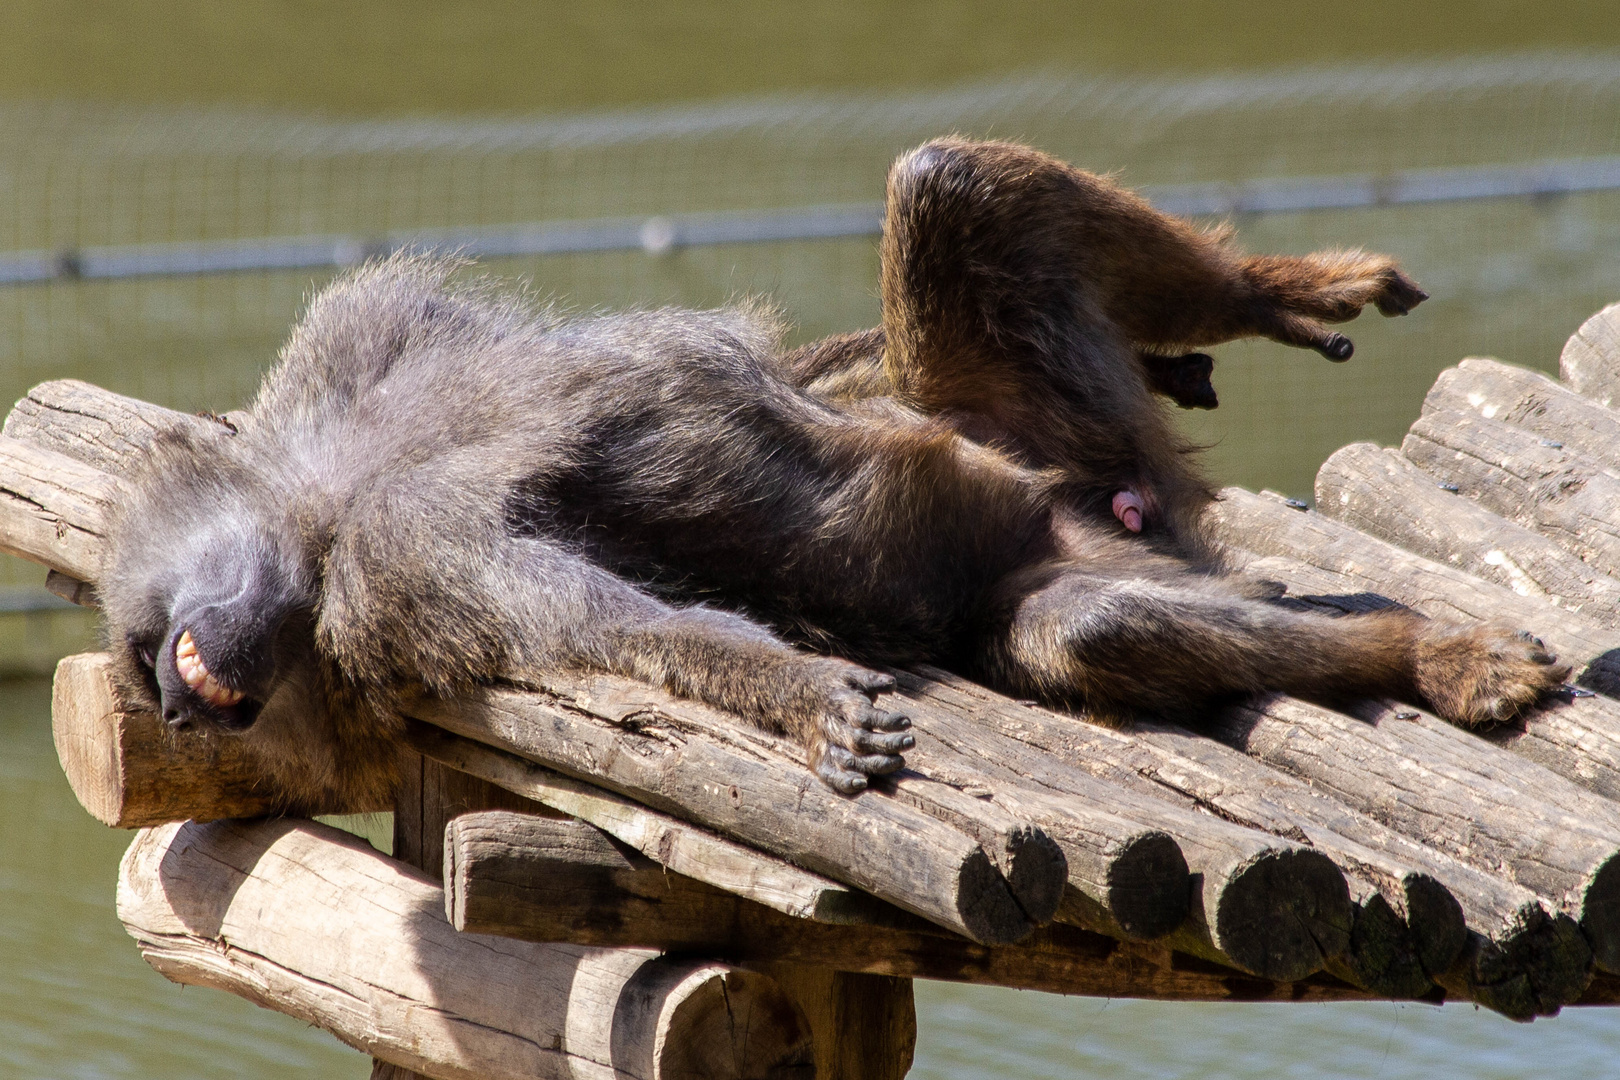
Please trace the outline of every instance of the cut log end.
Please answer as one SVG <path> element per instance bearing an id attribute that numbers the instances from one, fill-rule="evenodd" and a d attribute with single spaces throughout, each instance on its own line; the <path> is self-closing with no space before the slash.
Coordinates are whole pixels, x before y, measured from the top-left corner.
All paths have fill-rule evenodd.
<path id="1" fill-rule="evenodd" d="M 1028 920 L 1035 925 L 1044 925 L 1051 922 L 1063 899 L 1068 876 L 1067 860 L 1060 846 L 1043 830 L 1031 827 L 1020 831 L 1009 846 L 1005 862 L 1005 875 L 1008 888 Z"/>
<path id="2" fill-rule="evenodd" d="M 1580 926 L 1590 944 L 1594 960 L 1600 968 L 1611 973 L 1620 973 L 1620 851 L 1605 860 L 1590 877 L 1581 900 Z"/>
<path id="3" fill-rule="evenodd" d="M 985 945 L 1010 944 L 1029 936 L 1039 925 L 1020 904 L 1006 878 L 982 849 L 974 849 L 959 865 L 956 886 L 956 912 L 968 937 Z"/>
<path id="4" fill-rule="evenodd" d="M 1210 921 L 1216 943 L 1235 962 L 1256 975 L 1281 982 L 1297 981 L 1322 968 L 1329 959 L 1345 952 L 1350 943 L 1353 913 L 1347 885 L 1340 870 L 1326 856 L 1307 849 L 1270 850 L 1231 873 L 1221 889 Z"/>
<path id="5" fill-rule="evenodd" d="M 1549 916 L 1540 906 L 1524 909 L 1514 925 L 1495 942 L 1474 936 L 1459 966 L 1465 969 L 1466 993 L 1478 1003 L 1519 1021 L 1557 1014 L 1562 1005 L 1578 1000 L 1592 979 L 1592 952 L 1577 923 L 1567 916 Z"/>
<path id="6" fill-rule="evenodd" d="M 757 1077 L 811 1080 L 816 1075 L 810 1025 L 801 1009 L 776 981 L 764 975 L 717 965 L 693 966 L 675 961 L 656 961 L 642 966 L 623 988 L 613 1017 L 610 1041 L 616 1073 L 669 1080 L 752 1080 Z M 657 1032 L 651 1041 L 641 1035 L 649 1026 Z"/>
<path id="7" fill-rule="evenodd" d="M 1105 894 L 1110 912 L 1126 934 L 1138 940 L 1150 940 L 1168 934 L 1183 922 L 1190 907 L 1190 872 L 1183 851 L 1171 836 L 1161 832 L 1147 832 L 1135 838 L 1109 869 Z"/>
<path id="8" fill-rule="evenodd" d="M 1469 939 L 1464 912 L 1458 900 L 1449 888 L 1428 874 L 1412 873 L 1402 882 L 1407 910 L 1406 923 L 1410 930 L 1418 962 L 1426 973 L 1437 974 L 1451 968 L 1466 947 Z"/>

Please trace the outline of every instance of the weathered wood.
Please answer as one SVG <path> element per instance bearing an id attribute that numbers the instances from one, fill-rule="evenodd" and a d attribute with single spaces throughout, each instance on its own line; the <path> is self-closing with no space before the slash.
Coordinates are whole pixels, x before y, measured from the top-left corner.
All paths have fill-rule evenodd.
<path id="1" fill-rule="evenodd" d="M 912 981 L 906 978 L 848 972 L 786 963 L 750 964 L 751 969 L 762 972 L 796 1000 L 811 1029 L 815 1080 L 901 1080 L 910 1070 L 918 1037 Z"/>
<path id="2" fill-rule="evenodd" d="M 169 732 L 156 715 L 129 706 L 110 677 L 110 659 L 103 653 L 68 656 L 58 664 L 53 687 L 52 731 L 61 766 L 78 801 L 98 821 L 117 828 L 136 828 L 176 821 L 259 816 L 277 811 L 276 799 L 261 783 L 259 771 L 242 749 L 241 741 L 225 736 Z M 355 807 L 359 811 L 388 807 Z"/>
<path id="3" fill-rule="evenodd" d="M 324 1028 L 351 1045 L 407 1069 L 448 1080 L 568 1078 L 611 1070 L 632 1077 L 758 1076 L 809 1065 L 811 1051 L 807 1021 L 782 988 L 766 976 L 711 962 L 667 960 L 648 950 L 605 950 L 458 934 L 445 919 L 439 887 L 352 836 L 313 823 L 286 820 L 170 825 L 139 833 L 120 867 L 118 913 L 149 963 L 172 981 L 220 988 Z"/>
<path id="4" fill-rule="evenodd" d="M 549 821 L 493 811 L 457 817 L 446 832 L 446 902 L 454 924 L 466 930 L 534 940 L 651 945 L 743 962 L 779 960 L 872 974 L 930 978 L 1060 992 L 1118 996 L 1228 998 L 1236 991 L 1222 980 L 1253 981 L 1239 973 L 1186 959 L 1177 962 L 1165 947 L 1124 942 L 1060 923 L 1039 930 L 1018 944 L 986 947 L 926 924 L 900 929 L 866 926 L 833 927 L 785 915 L 672 872 L 579 822 Z"/>
<path id="5" fill-rule="evenodd" d="M 1167 943 L 1220 964 L 1281 981 L 1304 977 L 1341 953 L 1348 944 L 1352 917 L 1345 878 L 1328 857 L 1296 840 L 1237 825 L 1202 812 L 1187 801 L 1161 790 L 1108 783 L 991 729 L 981 720 L 987 706 L 1019 709 L 1018 704 L 984 690 L 980 699 L 929 692 L 927 680 L 896 672 L 918 744 L 908 756 L 912 768 L 954 785 L 978 784 L 981 793 L 1042 822 L 1061 839 L 1063 806 L 1101 804 L 1123 817 L 1173 835 L 1199 887 L 1192 892 L 1188 919 L 1167 939 Z M 1106 932 L 1132 936 L 1092 905 L 1067 906 L 1060 917 Z M 1080 901 L 1103 893 L 1103 881 L 1093 880 L 1072 895 Z M 1115 899 L 1112 910 L 1130 910 L 1130 903 Z"/>
<path id="6" fill-rule="evenodd" d="M 44 565 L 83 581 L 93 581 L 97 575 L 107 512 L 119 496 L 119 483 L 114 477 L 63 455 L 0 435 L 0 550 Z"/>
<path id="7" fill-rule="evenodd" d="M 1033 930 L 1035 923 L 1019 904 L 1001 871 L 977 840 L 898 800 L 880 795 L 848 799 L 829 791 L 804 769 L 798 748 L 707 708 L 620 677 L 556 677 L 535 693 L 497 690 L 448 702 L 424 700 L 412 707 L 413 716 L 611 789 L 863 890 L 983 943 L 1013 942 Z"/>
<path id="8" fill-rule="evenodd" d="M 1566 661 L 1576 666 L 1581 684 L 1612 694 L 1620 684 L 1620 634 L 1597 627 L 1588 620 L 1398 548 L 1315 513 L 1291 511 L 1280 498 L 1229 488 L 1214 513 L 1229 542 L 1264 556 L 1247 564 L 1248 573 L 1288 583 L 1294 595 L 1322 594 L 1319 599 L 1346 610 L 1398 601 L 1432 617 L 1463 621 L 1493 619 L 1534 630 Z M 1476 734 L 1533 761 L 1586 788 L 1612 798 L 1620 797 L 1620 703 L 1607 696 L 1573 698 L 1557 695 L 1517 722 Z"/>
<path id="9" fill-rule="evenodd" d="M 65 379 L 39 383 L 14 405 L 0 433 L 42 449 L 68 456 L 91 467 L 117 475 L 127 469 L 160 433 L 173 431 L 199 438 L 230 436 L 230 426 L 217 419 L 195 416 L 115 393 L 79 380 Z M 241 414 L 230 414 L 224 419 L 234 424 L 242 421 Z"/>
<path id="10" fill-rule="evenodd" d="M 1471 500 L 1440 488 L 1435 478 L 1395 451 L 1357 442 L 1340 449 L 1323 464 L 1316 477 L 1316 507 L 1324 515 L 1408 550 L 1514 591 L 1581 615 L 1606 629 L 1620 628 L 1620 581 L 1592 567 L 1570 551 L 1538 533 L 1511 522 Z"/>
<path id="11" fill-rule="evenodd" d="M 1435 410 L 1423 413 L 1402 441 L 1402 454 L 1443 483 L 1454 485 L 1461 495 L 1552 540 L 1607 575 L 1620 571 L 1620 473 L 1565 445 L 1503 422 L 1482 420 L 1471 413 Z"/>
<path id="12" fill-rule="evenodd" d="M 1536 765 L 1471 738 L 1425 714 L 1368 703 L 1353 716 L 1279 696 L 1227 711 L 1211 728 L 1216 737 L 1274 767 L 1291 772 L 1336 799 L 1401 832 L 1483 870 L 1504 874 L 1579 921 L 1599 964 L 1612 971 L 1620 960 L 1620 806 L 1584 791 Z"/>
<path id="13" fill-rule="evenodd" d="M 611 793 L 563 775 L 528 760 L 414 720 L 407 722 L 406 741 L 413 750 L 450 768 L 484 780 L 590 824 L 674 872 L 796 918 L 837 925 L 908 925 L 917 918 L 865 893 Z"/>
<path id="14" fill-rule="evenodd" d="M 1051 759 L 1085 770 L 1120 787 L 1171 792 L 1226 819 L 1306 842 L 1340 865 L 1351 885 L 1358 912 L 1340 977 L 1390 996 L 1420 996 L 1431 978 L 1445 977 L 1449 991 L 1513 1015 L 1529 1015 L 1578 978 L 1586 965 L 1559 940 L 1575 926 L 1554 927 L 1533 893 L 1456 861 L 1329 798 L 1298 779 L 1268 767 L 1216 741 L 1170 726 L 1143 723 L 1131 732 L 1116 731 L 1006 699 L 942 671 L 926 669 L 933 682 L 906 683 L 907 692 L 942 699 L 973 715 L 977 724 L 1027 743 L 1031 772 Z M 1455 965 L 1466 941 L 1464 924 L 1486 940 Z M 1543 987 L 1533 995 L 1521 992 L 1520 976 Z"/>
<path id="15" fill-rule="evenodd" d="M 1468 358 L 1442 373 L 1426 396 L 1423 412 L 1469 412 L 1484 420 L 1496 420 L 1531 432 L 1541 438 L 1563 443 L 1608 466 L 1620 465 L 1620 413 L 1568 388 L 1539 371 L 1485 358 Z"/>
<path id="16" fill-rule="evenodd" d="M 1560 359 L 1561 378 L 1578 392 L 1605 406 L 1613 405 L 1620 396 L 1620 304 L 1611 304 L 1587 320 L 1566 343 Z"/>

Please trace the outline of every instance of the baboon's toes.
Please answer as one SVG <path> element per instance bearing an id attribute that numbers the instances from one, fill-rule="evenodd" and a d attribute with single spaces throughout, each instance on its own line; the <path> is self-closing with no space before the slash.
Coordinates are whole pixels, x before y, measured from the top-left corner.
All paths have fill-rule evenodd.
<path id="1" fill-rule="evenodd" d="M 1569 666 L 1560 663 L 1533 634 L 1491 625 L 1463 629 L 1436 627 L 1419 643 L 1416 669 L 1418 688 L 1445 720 L 1468 726 L 1508 721 L 1562 685 L 1570 672 Z"/>
<path id="2" fill-rule="evenodd" d="M 1315 347 L 1324 357 L 1334 362 L 1344 362 L 1351 358 L 1355 349 L 1350 339 L 1342 334 L 1334 332 L 1326 335 Z"/>
<path id="3" fill-rule="evenodd" d="M 1429 298 L 1429 294 L 1412 279 L 1397 269 L 1392 269 L 1383 291 L 1373 301 L 1382 315 L 1389 316 L 1404 315 L 1421 303 Z"/>
<path id="4" fill-rule="evenodd" d="M 894 691 L 897 684 L 892 676 L 872 671 L 852 665 L 847 665 L 844 677 L 847 684 L 871 697 L 879 693 Z"/>
<path id="5" fill-rule="evenodd" d="M 1191 353 L 1177 358 L 1168 365 L 1163 373 L 1164 391 L 1183 409 L 1213 409 L 1219 406 L 1218 397 L 1212 382 L 1214 359 L 1207 354 Z"/>

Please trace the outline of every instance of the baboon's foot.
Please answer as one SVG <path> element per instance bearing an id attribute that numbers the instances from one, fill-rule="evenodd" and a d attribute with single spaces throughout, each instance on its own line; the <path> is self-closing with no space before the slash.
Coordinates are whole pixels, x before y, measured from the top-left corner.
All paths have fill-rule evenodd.
<path id="1" fill-rule="evenodd" d="M 834 658 L 812 659 L 805 664 L 801 684 L 793 695 L 794 726 L 804 733 L 808 764 L 821 780 L 838 792 L 851 796 L 867 788 L 869 777 L 893 773 L 905 765 L 900 754 L 916 744 L 908 730 L 911 721 L 904 714 L 876 707 L 876 695 L 894 690 L 895 679 Z"/>
<path id="2" fill-rule="evenodd" d="M 1509 720 L 1563 684 L 1570 672 L 1569 665 L 1559 663 L 1538 638 L 1522 631 L 1517 632 L 1497 625 L 1486 624 L 1469 627 L 1435 626 L 1426 630 L 1416 646 L 1415 675 L 1418 690 L 1444 719 L 1467 727 Z"/>
<path id="3" fill-rule="evenodd" d="M 1148 372 L 1150 388 L 1176 402 L 1182 409 L 1216 409 L 1220 403 L 1212 383 L 1213 358 L 1202 352 L 1173 357 L 1144 356 L 1143 360 Z"/>
<path id="4" fill-rule="evenodd" d="M 1319 253 L 1303 257 L 1259 256 L 1250 259 L 1247 272 L 1261 310 L 1258 316 L 1259 332 L 1282 343 L 1309 348 L 1336 362 L 1349 359 L 1355 348 L 1346 336 L 1329 330 L 1323 324 L 1351 321 L 1370 303 L 1386 316 L 1403 315 L 1428 298 L 1428 294 L 1389 257 L 1355 251 Z"/>

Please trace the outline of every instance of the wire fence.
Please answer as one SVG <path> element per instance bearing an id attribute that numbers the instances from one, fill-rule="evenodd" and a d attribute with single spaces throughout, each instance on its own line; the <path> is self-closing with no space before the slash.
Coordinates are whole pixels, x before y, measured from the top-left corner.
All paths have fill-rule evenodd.
<path id="1" fill-rule="evenodd" d="M 1486 353 L 1549 369 L 1564 338 L 1586 315 L 1620 296 L 1620 55 L 1529 54 L 1450 62 L 1366 65 L 1204 78 L 1085 78 L 1052 74 L 924 94 L 790 97 L 546 119 L 347 120 L 244 109 L 0 103 L 0 389 L 14 398 L 36 381 L 68 374 L 181 408 L 225 410 L 246 400 L 310 290 L 347 262 L 407 242 L 478 252 L 488 272 L 525 278 L 537 292 L 578 308 L 719 303 L 746 292 L 770 294 L 794 322 L 798 341 L 877 320 L 875 235 L 885 167 L 898 151 L 941 133 L 1020 139 L 1144 189 L 1168 210 L 1232 218 L 1246 247 L 1260 251 L 1360 245 L 1398 255 L 1435 297 L 1409 319 L 1355 323 L 1356 360 L 1332 367 L 1264 343 L 1217 351 L 1221 410 L 1187 419 L 1221 479 L 1308 495 L 1316 464 L 1346 440 L 1398 438 L 1438 370 L 1465 355 Z M 11 622 L 65 617 L 0 613 L 0 653 L 59 650 L 50 633 L 6 629 Z M 38 569 L 2 566 L 0 583 L 35 583 Z"/>

